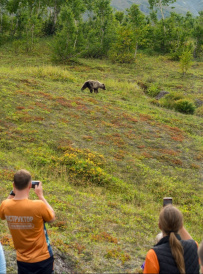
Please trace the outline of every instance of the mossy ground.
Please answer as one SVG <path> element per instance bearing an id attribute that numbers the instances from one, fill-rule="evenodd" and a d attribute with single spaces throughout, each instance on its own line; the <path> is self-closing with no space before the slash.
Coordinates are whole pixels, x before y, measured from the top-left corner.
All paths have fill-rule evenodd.
<path id="1" fill-rule="evenodd" d="M 63 260 L 65 268 L 58 268 L 59 273 L 68 269 L 85 272 L 124 272 L 129 273 L 139 271 L 148 249 L 153 245 L 155 236 L 159 232 L 157 223 L 164 196 L 172 196 L 174 204 L 183 212 L 186 227 L 197 242 L 203 238 L 202 176 L 203 158 L 202 118 L 196 115 L 186 115 L 154 105 L 149 98 L 137 84 L 138 81 L 155 83 L 162 90 L 178 92 L 191 100 L 203 100 L 202 89 L 202 62 L 195 62 L 185 78 L 181 74 L 178 62 L 171 61 L 165 56 L 148 56 L 143 53 L 138 55 L 135 64 L 127 65 L 112 64 L 106 60 L 81 59 L 67 64 L 52 64 L 47 40 L 43 40 L 32 54 L 27 55 L 23 53 L 14 54 L 10 44 L 0 48 L 0 180 L 0 200 L 5 199 L 9 193 L 14 172 L 22 167 L 31 171 L 34 180 L 40 179 L 43 183 L 45 196 L 56 212 L 57 220 L 53 224 L 48 226 L 49 236 L 57 258 Z M 100 90 L 98 94 L 92 94 L 87 90 L 81 92 L 82 83 L 89 79 L 95 79 L 105 83 L 106 91 Z M 0 221 L 0 239 L 9 253 L 13 250 L 6 222 Z M 9 267 L 8 273 L 15 272 L 15 260 L 7 258 Z M 37 198 L 31 192 L 31 198 Z"/>

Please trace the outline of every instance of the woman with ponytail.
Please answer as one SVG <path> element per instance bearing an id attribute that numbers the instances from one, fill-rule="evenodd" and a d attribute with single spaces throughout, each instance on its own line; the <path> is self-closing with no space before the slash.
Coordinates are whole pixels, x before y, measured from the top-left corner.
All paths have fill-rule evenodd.
<path id="1" fill-rule="evenodd" d="M 183 217 L 181 213 L 178 209 L 171 205 L 166 205 L 161 211 L 159 218 L 159 227 L 163 233 L 163 237 L 153 248 L 149 250 L 146 257 L 144 270 L 143 274 L 156 274 L 160 273 L 169 274 L 199 274 L 199 266 L 197 249 L 198 249 L 197 243 L 195 242 L 187 231 L 183 226 Z"/>

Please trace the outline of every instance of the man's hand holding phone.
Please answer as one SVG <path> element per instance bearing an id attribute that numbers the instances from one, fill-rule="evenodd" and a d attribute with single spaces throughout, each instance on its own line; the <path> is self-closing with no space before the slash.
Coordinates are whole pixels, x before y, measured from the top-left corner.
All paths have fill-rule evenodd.
<path id="1" fill-rule="evenodd" d="M 49 222 L 53 222 L 55 219 L 55 214 L 53 209 L 46 200 L 43 195 L 42 182 L 40 181 L 36 181 L 40 183 L 39 184 L 35 184 L 35 185 L 34 189 L 37 196 L 38 196 L 39 200 L 43 201 L 52 212 L 53 214 L 53 219 Z"/>
<path id="2" fill-rule="evenodd" d="M 43 195 L 42 182 L 38 181 L 37 180 L 38 184 L 35 184 L 34 191 L 35 189 L 35 192 L 39 199 L 42 199 L 43 197 Z"/>

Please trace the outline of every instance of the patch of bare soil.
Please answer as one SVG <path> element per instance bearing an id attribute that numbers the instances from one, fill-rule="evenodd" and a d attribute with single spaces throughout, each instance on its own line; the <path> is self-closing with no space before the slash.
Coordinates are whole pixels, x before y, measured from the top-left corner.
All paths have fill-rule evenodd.
<path id="1" fill-rule="evenodd" d="M 72 258 L 70 257 L 64 256 L 61 252 L 56 249 L 53 249 L 55 261 L 54 262 L 54 269 L 55 274 L 61 274 L 72 273 L 76 272 L 73 270 L 75 264 Z M 15 250 L 11 250 L 10 247 L 6 246 L 3 246 L 6 259 L 7 273 L 8 274 L 15 274 L 17 273 L 17 269 L 16 254 Z"/>

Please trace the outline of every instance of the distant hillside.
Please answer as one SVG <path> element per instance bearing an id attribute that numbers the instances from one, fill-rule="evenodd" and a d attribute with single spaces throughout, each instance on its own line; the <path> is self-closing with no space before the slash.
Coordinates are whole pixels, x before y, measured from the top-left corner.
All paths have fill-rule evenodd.
<path id="1" fill-rule="evenodd" d="M 185 14 L 189 11 L 190 12 L 195 16 L 198 16 L 199 11 L 203 10 L 203 0 L 187 0 L 181 1 L 183 0 L 177 0 L 177 2 L 171 5 L 165 9 L 165 14 L 168 15 L 169 15 L 171 11 L 175 11 L 178 13 Z M 148 14 L 149 12 L 149 5 L 147 0 L 112 0 L 112 6 L 118 10 L 125 10 L 125 9 L 130 7 L 133 3 L 140 5 L 140 9 L 145 13 Z"/>

